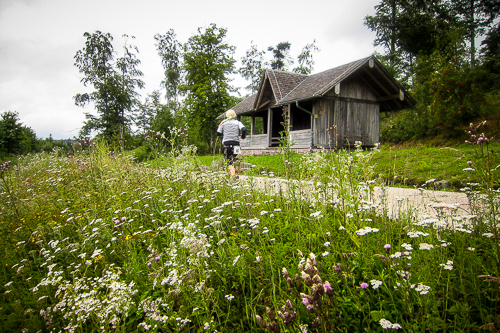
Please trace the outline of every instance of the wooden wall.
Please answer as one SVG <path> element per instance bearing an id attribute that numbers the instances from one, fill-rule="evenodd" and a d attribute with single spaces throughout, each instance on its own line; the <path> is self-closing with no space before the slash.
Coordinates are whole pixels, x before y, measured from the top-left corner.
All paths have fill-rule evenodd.
<path id="1" fill-rule="evenodd" d="M 379 141 L 380 122 L 379 115 L 380 106 L 376 101 L 376 97 L 364 83 L 354 78 L 343 81 L 340 85 L 340 91 L 337 95 L 334 88 L 322 98 L 317 100 L 313 105 L 313 111 L 315 115 L 314 122 L 314 141 L 315 145 L 327 148 L 334 148 L 348 144 L 353 145 L 355 141 L 360 141 L 365 145 L 371 146 Z"/>
<path id="2" fill-rule="evenodd" d="M 291 140 L 294 142 L 293 148 L 308 148 L 310 147 L 311 135 L 311 129 L 308 129 L 304 130 L 290 131 Z"/>
<path id="3" fill-rule="evenodd" d="M 244 149 L 266 149 L 268 146 L 268 135 L 266 134 L 259 134 L 257 135 L 249 135 L 245 138 L 247 139 L 240 140 L 240 144 L 243 150 Z"/>

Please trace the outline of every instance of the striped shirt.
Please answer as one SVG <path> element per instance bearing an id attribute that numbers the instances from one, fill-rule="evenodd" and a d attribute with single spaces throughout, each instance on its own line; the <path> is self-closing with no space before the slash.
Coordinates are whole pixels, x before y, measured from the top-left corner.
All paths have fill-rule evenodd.
<path id="1" fill-rule="evenodd" d="M 223 121 L 222 121 L 217 130 L 218 133 L 222 133 L 223 135 L 222 143 L 229 141 L 234 141 L 239 142 L 239 138 L 240 130 L 246 130 L 246 128 L 240 121 L 235 118 L 231 119 L 227 119 Z"/>

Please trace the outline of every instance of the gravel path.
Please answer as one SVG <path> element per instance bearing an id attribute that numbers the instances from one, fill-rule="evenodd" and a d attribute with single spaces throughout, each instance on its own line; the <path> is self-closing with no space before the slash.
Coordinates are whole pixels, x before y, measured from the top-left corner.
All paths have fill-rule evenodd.
<path id="1" fill-rule="evenodd" d="M 394 218 L 411 211 L 414 216 L 421 216 L 426 213 L 432 217 L 436 217 L 439 210 L 447 212 L 455 211 L 455 215 L 465 216 L 470 214 L 470 208 L 469 201 L 465 193 L 440 191 L 424 190 L 404 188 L 388 187 L 383 188 L 379 187 L 375 187 L 372 203 L 384 207 L 388 216 Z M 272 193 L 287 192 L 290 187 L 290 183 L 294 184 L 294 188 L 299 189 L 303 195 L 311 194 L 311 191 L 318 191 L 313 182 L 307 182 L 289 181 L 279 178 L 252 177 L 244 176 L 239 176 L 240 181 L 244 183 L 251 183 L 252 187 L 269 191 Z"/>

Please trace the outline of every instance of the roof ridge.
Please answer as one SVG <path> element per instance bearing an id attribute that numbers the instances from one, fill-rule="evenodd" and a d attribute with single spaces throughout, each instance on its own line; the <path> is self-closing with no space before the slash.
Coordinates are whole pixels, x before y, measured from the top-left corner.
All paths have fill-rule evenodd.
<path id="1" fill-rule="evenodd" d="M 278 103 L 285 99 L 285 98 L 298 88 L 301 84 L 307 80 L 310 76 L 306 75 L 305 74 L 305 78 L 298 84 L 292 89 L 283 97 L 282 97 Z"/>
<path id="2" fill-rule="evenodd" d="M 277 72 L 286 74 L 290 74 L 300 76 L 309 76 L 306 74 L 298 73 L 287 71 L 272 69 L 265 69 L 268 71 Z"/>
<path id="3" fill-rule="evenodd" d="M 272 71 L 276 84 L 277 87 L 280 95 L 280 99 L 278 100 L 281 100 L 283 98 L 279 84 L 278 79 L 277 81 L 276 74 L 275 75 L 274 71 Z M 273 92 L 274 94 L 274 90 L 273 88 Z M 276 99 L 276 96 L 275 97 Z"/>

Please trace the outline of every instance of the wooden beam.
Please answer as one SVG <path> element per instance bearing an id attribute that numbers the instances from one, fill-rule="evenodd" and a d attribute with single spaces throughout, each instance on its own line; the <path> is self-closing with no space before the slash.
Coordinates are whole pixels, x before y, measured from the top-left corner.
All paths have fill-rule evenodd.
<path id="1" fill-rule="evenodd" d="M 377 98 L 377 101 L 381 102 L 384 101 L 398 99 L 400 98 L 400 94 L 393 94 L 395 95 L 386 96 Z"/>
<path id="2" fill-rule="evenodd" d="M 257 105 L 259 106 L 255 109 L 257 110 L 267 105 L 272 101 L 270 100 L 269 100 L 265 102 L 260 105 Z"/>
<path id="3" fill-rule="evenodd" d="M 250 135 L 252 136 L 254 135 L 255 125 L 255 115 L 252 115 L 251 118 L 251 122 Z"/>
<path id="4" fill-rule="evenodd" d="M 370 71 L 365 71 L 370 78 L 388 95 L 390 96 L 392 95 L 389 91 Z M 394 103 L 400 107 L 402 107 L 401 103 L 396 99 L 395 101 L 394 99 Z M 399 98 L 399 95 L 398 96 Z"/>
<path id="5" fill-rule="evenodd" d="M 263 92 L 265 91 L 265 87 L 268 80 L 267 79 L 267 72 L 266 75 L 264 77 L 264 81 L 262 85 L 262 89 L 259 92 L 259 94 L 257 102 L 255 105 L 255 109 L 256 111 L 260 108 L 258 107 L 261 101 L 263 96 Z"/>
<path id="6" fill-rule="evenodd" d="M 373 85 L 366 80 L 362 75 L 358 74 L 357 77 L 358 77 L 371 89 L 375 96 L 376 94 L 377 98 L 381 97 L 381 96 L 373 86 Z"/>

